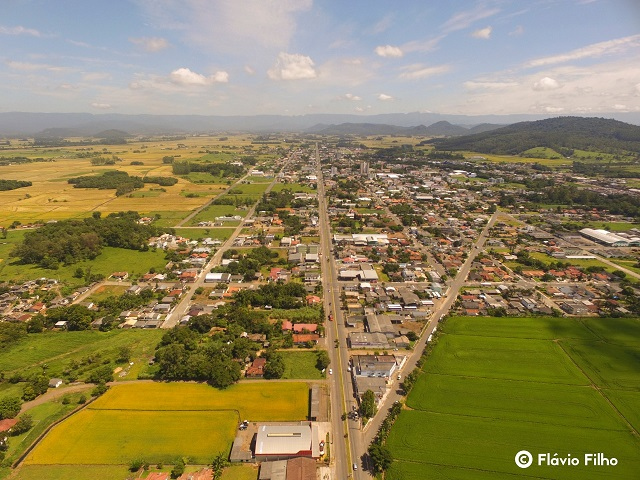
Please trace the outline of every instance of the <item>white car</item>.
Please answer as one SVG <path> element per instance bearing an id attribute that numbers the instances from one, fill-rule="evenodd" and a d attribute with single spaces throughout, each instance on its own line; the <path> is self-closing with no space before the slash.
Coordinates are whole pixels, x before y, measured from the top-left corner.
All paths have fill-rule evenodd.
<path id="1" fill-rule="evenodd" d="M 329 369 L 329 374 L 332 375 L 332 369 Z"/>

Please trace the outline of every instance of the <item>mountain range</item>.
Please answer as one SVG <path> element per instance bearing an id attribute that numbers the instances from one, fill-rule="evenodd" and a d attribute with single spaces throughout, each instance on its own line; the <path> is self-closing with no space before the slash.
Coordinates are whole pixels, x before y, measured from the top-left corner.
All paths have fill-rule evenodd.
<path id="1" fill-rule="evenodd" d="M 437 136 L 474 133 L 468 130 L 481 124 L 508 125 L 518 122 L 541 120 L 549 115 L 490 115 L 468 116 L 418 112 L 371 115 L 339 114 L 312 114 L 296 116 L 274 115 L 239 116 L 159 115 L 98 114 L 82 113 L 51 113 L 5 112 L 0 114 L 0 136 L 10 137 L 23 136 L 32 136 L 51 128 L 68 129 L 65 136 L 94 136 L 103 131 L 115 129 L 134 135 L 169 134 L 186 134 L 224 132 L 272 133 L 283 132 L 304 132 L 323 124 L 325 128 L 343 124 L 379 124 L 403 127 L 425 126 L 434 130 L 424 134 Z M 640 125 L 640 113 L 611 113 L 608 117 L 634 124 Z M 437 128 L 433 125 L 441 122 L 447 122 L 458 129 L 459 133 L 455 133 L 449 126 L 442 124 Z"/>

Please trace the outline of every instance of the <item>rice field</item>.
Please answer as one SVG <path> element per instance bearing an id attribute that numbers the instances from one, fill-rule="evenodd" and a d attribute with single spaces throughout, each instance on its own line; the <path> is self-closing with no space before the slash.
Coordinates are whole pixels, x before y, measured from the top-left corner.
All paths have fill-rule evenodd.
<path id="1" fill-rule="evenodd" d="M 467 479 L 514 478 L 524 476 L 548 479 L 635 479 L 640 468 L 640 440 L 638 434 L 640 403 L 640 319 L 514 318 L 454 317 L 445 323 L 419 378 L 407 400 L 407 409 L 401 413 L 387 441 L 395 459 L 385 478 L 392 480 L 409 480 L 426 478 Z M 569 454 L 580 459 L 580 465 L 564 468 L 537 464 L 537 454 L 548 452 L 564 458 Z M 596 452 L 618 459 L 616 467 L 584 465 L 584 454 Z M 524 471 L 515 465 L 514 457 L 521 450 L 527 450 L 534 455 L 534 464 Z"/>
<path id="2" fill-rule="evenodd" d="M 206 464 L 218 453 L 227 453 L 231 446 L 239 420 L 289 421 L 306 419 L 308 409 L 308 387 L 306 383 L 242 383 L 221 391 L 204 384 L 143 382 L 117 385 L 84 409 L 70 417 L 52 430 L 25 459 L 24 465 L 109 465 L 126 464 L 136 459 L 143 459 L 151 463 L 170 463 L 181 457 L 189 457 L 190 463 Z"/>

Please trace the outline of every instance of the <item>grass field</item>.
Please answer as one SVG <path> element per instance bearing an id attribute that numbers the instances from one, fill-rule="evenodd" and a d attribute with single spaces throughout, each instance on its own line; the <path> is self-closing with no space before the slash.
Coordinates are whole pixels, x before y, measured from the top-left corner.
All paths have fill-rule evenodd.
<path id="1" fill-rule="evenodd" d="M 68 265 L 63 265 L 55 270 L 42 268 L 36 265 L 22 265 L 17 263 L 12 259 L 0 262 L 0 281 L 13 280 L 19 282 L 43 277 L 56 279 L 68 285 L 75 286 L 84 285 L 84 280 L 73 277 L 78 267 L 86 271 L 90 267 L 92 274 L 103 274 L 107 279 L 113 272 L 122 271 L 128 271 L 130 278 L 135 278 L 149 271 L 152 267 L 158 270 L 162 270 L 166 264 L 165 252 L 161 250 L 141 252 L 136 250 L 132 250 L 110 247 L 104 247 L 101 254 L 93 260 L 87 260 Z"/>
<path id="2" fill-rule="evenodd" d="M 283 351 L 282 354 L 285 365 L 285 372 L 282 378 L 287 379 L 319 379 L 323 378 L 322 372 L 316 368 L 317 354 L 315 351 Z"/>
<path id="3" fill-rule="evenodd" d="M 80 362 L 91 355 L 99 354 L 101 359 L 116 358 L 119 347 L 126 346 L 131 347 L 134 365 L 131 369 L 130 376 L 118 378 L 125 379 L 136 379 L 134 373 L 147 364 L 148 360 L 153 357 L 155 348 L 163 333 L 162 331 L 142 329 L 126 330 L 117 329 L 110 332 L 88 331 L 64 332 L 45 332 L 38 334 L 31 334 L 16 344 L 0 351 L 0 370 L 8 376 L 15 372 L 19 372 L 27 374 L 34 372 L 42 373 L 42 365 L 47 365 L 47 375 L 64 378 L 63 372 L 68 368 L 71 361 Z M 101 364 L 95 363 L 84 367 L 78 367 L 77 372 L 83 372 Z"/>
<path id="4" fill-rule="evenodd" d="M 548 479 L 634 479 L 640 469 L 640 440 L 637 432 L 640 421 L 640 325 L 639 319 L 515 318 L 478 318 L 457 317 L 447 320 L 418 380 L 407 400 L 408 409 L 402 412 L 386 442 L 396 458 L 386 477 L 391 480 L 409 480 L 427 478 L 470 479 L 517 478 L 523 476 Z M 581 458 L 581 465 L 563 468 L 537 465 L 537 454 L 547 452 L 563 457 L 569 455 Z M 584 466 L 584 455 L 597 451 L 618 459 L 617 467 Z M 523 448 L 534 454 L 534 464 L 525 471 L 515 466 L 514 455 Z"/>
<path id="5" fill-rule="evenodd" d="M 242 419 L 270 421 L 302 420 L 306 418 L 308 405 L 308 386 L 304 383 L 282 383 L 238 384 L 221 391 L 204 384 L 186 383 L 146 383 L 124 384 L 113 387 L 104 395 L 54 428 L 26 458 L 25 465 L 71 464 L 76 465 L 109 464 L 126 464 L 136 459 L 143 459 L 153 464 L 160 462 L 169 463 L 180 457 L 188 457 L 191 463 L 206 464 L 219 452 L 227 453 L 230 449 L 238 422 Z"/>

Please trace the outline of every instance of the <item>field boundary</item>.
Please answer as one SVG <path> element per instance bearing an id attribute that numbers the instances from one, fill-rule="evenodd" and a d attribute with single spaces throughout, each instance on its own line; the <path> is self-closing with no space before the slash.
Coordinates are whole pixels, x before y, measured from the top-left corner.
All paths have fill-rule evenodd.
<path id="1" fill-rule="evenodd" d="M 591 383 L 591 387 L 601 396 L 626 424 L 636 438 L 640 437 L 639 433 L 610 399 L 604 393 L 600 387 L 594 383 L 593 379 L 587 374 L 584 370 L 571 356 L 564 347 L 560 341 L 556 342 L 564 353 L 571 361 L 575 366 L 576 368 L 580 370 Z"/>

